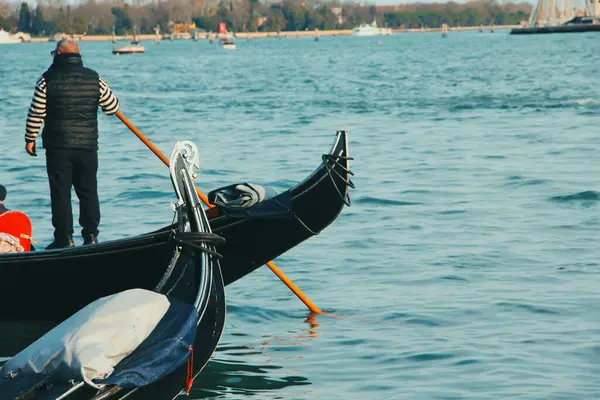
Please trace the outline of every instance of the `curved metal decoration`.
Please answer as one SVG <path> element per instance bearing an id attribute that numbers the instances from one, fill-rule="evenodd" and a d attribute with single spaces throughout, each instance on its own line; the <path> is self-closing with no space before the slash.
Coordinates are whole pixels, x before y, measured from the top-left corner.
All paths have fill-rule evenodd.
<path id="1" fill-rule="evenodd" d="M 199 169 L 199 154 L 196 145 L 190 141 L 177 141 L 175 144 L 170 157 L 170 164 L 169 169 L 174 188 L 177 194 L 178 199 L 178 203 L 175 204 L 175 207 L 183 205 L 184 201 L 184 197 L 176 180 L 178 175 L 176 164 L 174 161 L 180 153 L 184 162 L 185 169 L 189 177 L 194 181 L 197 177 L 197 172 Z"/>
<path id="2" fill-rule="evenodd" d="M 198 150 L 196 146 L 193 142 L 187 140 L 185 141 L 178 141 L 175 145 L 171 156 L 171 160 L 173 160 L 177 152 L 181 153 L 186 166 L 188 172 L 193 181 L 197 179 L 197 172 L 200 168 L 199 163 L 199 155 Z"/>

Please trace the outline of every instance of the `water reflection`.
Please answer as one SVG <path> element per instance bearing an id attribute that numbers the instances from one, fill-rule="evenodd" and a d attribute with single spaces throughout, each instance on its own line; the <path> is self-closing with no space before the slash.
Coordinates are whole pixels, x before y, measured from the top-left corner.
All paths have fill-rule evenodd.
<path id="1" fill-rule="evenodd" d="M 305 320 L 305 321 L 310 327 L 308 330 L 310 339 L 311 338 L 316 338 L 318 337 L 318 333 L 315 329 L 321 325 L 317 323 L 316 322 L 316 318 L 318 314 L 310 312 Z"/>
<path id="2" fill-rule="evenodd" d="M 278 335 L 263 335 L 259 337 L 253 337 L 247 333 L 233 332 L 227 335 L 228 342 L 222 341 L 211 361 L 207 365 L 200 375 L 195 379 L 193 389 L 190 394 L 190 399 L 205 399 L 225 395 L 236 395 L 242 397 L 255 397 L 260 393 L 261 398 L 268 397 L 268 391 L 274 391 L 273 396 L 281 396 L 278 392 L 282 389 L 293 386 L 312 385 L 306 377 L 301 376 L 297 368 L 293 368 L 293 372 L 282 365 L 286 360 L 303 359 L 303 348 L 309 340 L 313 340 L 319 337 L 317 318 L 317 314 L 309 313 L 304 320 L 307 326 L 299 331 L 288 330 Z"/>
<path id="3" fill-rule="evenodd" d="M 315 329 L 321 325 L 316 322 L 317 314 L 313 313 L 309 313 L 304 321 L 310 327 L 293 336 L 293 339 L 299 340 L 306 339 L 314 339 L 318 338 L 319 332 Z M 301 341 L 293 342 L 288 342 L 291 338 L 284 336 L 277 336 L 273 337 L 269 336 L 262 336 L 267 339 L 262 344 L 261 350 L 265 350 L 266 346 L 272 345 L 283 346 L 301 346 L 305 344 Z M 293 331 L 288 331 L 288 333 L 293 333 Z"/>
<path id="4" fill-rule="evenodd" d="M 276 370 L 282 370 L 281 366 L 271 364 L 257 365 L 240 361 L 220 360 L 218 356 L 209 362 L 202 373 L 195 379 L 193 389 L 190 394 L 190 399 L 203 399 L 228 394 L 242 395 L 250 397 L 262 392 L 281 389 L 292 386 L 311 385 L 307 378 L 298 375 L 274 376 Z"/>
<path id="5" fill-rule="evenodd" d="M 317 318 L 326 318 L 309 312 L 302 321 L 306 324 L 299 329 L 287 329 L 272 335 L 255 335 L 249 334 L 256 325 L 253 323 L 235 332 L 226 333 L 213 357 L 202 372 L 194 381 L 193 389 L 190 394 L 190 399 L 204 399 L 227 394 L 245 397 L 255 397 L 259 392 L 262 399 L 268 396 L 268 392 L 272 391 L 273 396 L 280 397 L 279 391 L 287 387 L 312 385 L 310 381 L 300 374 L 297 367 L 288 368 L 282 365 L 290 360 L 295 365 L 294 359 L 304 359 L 304 347 L 308 342 L 319 338 Z M 54 324 L 36 321 L 37 323 L 20 322 L 0 325 L 0 348 L 5 348 L 5 353 L 1 356 L 10 356 L 24 348 L 44 333 L 52 328 Z M 0 358 L 0 367 L 8 358 Z"/>

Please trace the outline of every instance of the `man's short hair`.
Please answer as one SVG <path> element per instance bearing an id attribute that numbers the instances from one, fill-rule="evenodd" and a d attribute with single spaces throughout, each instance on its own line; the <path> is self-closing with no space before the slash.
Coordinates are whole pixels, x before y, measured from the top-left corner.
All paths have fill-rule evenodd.
<path id="1" fill-rule="evenodd" d="M 56 50 L 61 52 L 62 53 L 75 53 L 79 54 L 79 52 L 80 52 L 78 43 L 74 40 L 70 38 L 63 38 L 57 42 L 56 49 Z"/>
<path id="2" fill-rule="evenodd" d="M 6 197 L 7 193 L 7 191 L 5 187 L 1 185 L 0 186 L 0 201 L 4 201 Z"/>

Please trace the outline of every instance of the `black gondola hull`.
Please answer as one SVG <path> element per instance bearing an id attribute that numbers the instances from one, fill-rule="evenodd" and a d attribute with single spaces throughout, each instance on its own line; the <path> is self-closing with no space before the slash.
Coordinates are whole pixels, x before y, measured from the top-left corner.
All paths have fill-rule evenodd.
<path id="1" fill-rule="evenodd" d="M 600 32 L 600 19 L 596 17 L 575 17 L 572 19 L 562 24 L 558 25 L 535 27 L 531 27 L 515 28 L 511 30 L 510 34 L 514 35 L 535 34 L 567 33 L 599 32 Z"/>
<path id="2" fill-rule="evenodd" d="M 51 328 L 97 298 L 134 288 L 155 290 L 164 273 L 164 266 L 170 263 L 176 244 L 172 239 L 173 224 L 154 232 L 134 237 L 67 249 L 0 255 L 0 326 L 0 335 L 4 335 L 6 340 L 0 342 L 0 356 L 11 356 Z M 223 256 L 220 265 L 224 284 L 229 285 L 323 230 L 335 220 L 349 200 L 348 192 L 351 185 L 346 131 L 339 131 L 329 154 L 324 155 L 322 164 L 306 179 L 295 187 L 242 212 L 226 214 L 209 218 L 212 231 L 227 240 L 218 250 Z M 14 328 L 16 323 L 27 327 L 18 338 L 6 331 Z"/>
<path id="3" fill-rule="evenodd" d="M 210 225 L 201 207 L 181 153 L 173 151 L 171 176 L 179 201 L 177 205 L 177 222 L 162 234 L 137 238 L 143 245 L 136 248 L 169 251 L 169 256 L 147 261 L 156 274 L 152 276 L 153 284 L 149 289 L 175 300 L 189 308 L 179 315 L 186 319 L 191 310 L 197 316 L 186 320 L 193 322 L 193 327 L 184 327 L 189 332 L 190 328 L 195 331 L 192 348 L 193 356 L 188 359 L 188 364 L 173 364 L 173 360 L 166 360 L 172 366 L 178 366 L 171 372 L 155 380 L 168 364 L 148 365 L 148 356 L 154 358 L 156 347 L 171 342 L 178 348 L 182 339 L 179 335 L 183 320 L 166 320 L 164 328 L 152 333 L 145 351 L 142 345 L 132 353 L 125 368 L 125 375 L 117 380 L 131 383 L 132 375 L 136 383 L 141 381 L 140 368 L 151 370 L 147 375 L 151 380 L 148 385 L 131 388 L 123 388 L 111 384 L 99 390 L 81 382 L 75 382 L 73 387 L 61 374 L 41 371 L 31 374 L 17 372 L 14 378 L 0 375 L 0 399 L 11 390 L 22 393 L 17 400 L 47 400 L 59 397 L 68 400 L 113 400 L 172 399 L 178 395 L 188 382 L 202 370 L 216 349 L 224 328 L 226 307 L 225 302 L 225 287 L 218 259 L 217 245 L 224 240 L 211 232 Z M 119 242 L 117 246 L 110 246 L 110 251 L 102 253 L 109 259 L 117 255 L 131 256 L 132 249 Z M 81 250 L 85 250 L 85 256 L 95 259 L 89 252 L 94 246 L 76 251 L 64 251 L 70 255 L 66 264 L 82 258 Z M 32 342 L 54 327 L 41 323 L 38 331 L 29 330 Z M 102 294 L 88 303 L 101 297 L 121 292 L 109 293 L 105 290 L 95 290 L 86 296 L 94 296 L 98 292 Z M 13 355 L 28 345 L 6 349 L 3 355 Z M 52 252 L 40 252 L 36 258 L 40 262 Z M 43 299 L 38 299 L 37 307 L 42 305 Z M 14 335 L 27 336 L 17 331 Z M 40 342 L 39 346 L 45 346 L 49 343 Z M 136 285 L 125 289 L 140 288 Z M 131 329 L 131 325 L 126 325 L 125 330 Z"/>

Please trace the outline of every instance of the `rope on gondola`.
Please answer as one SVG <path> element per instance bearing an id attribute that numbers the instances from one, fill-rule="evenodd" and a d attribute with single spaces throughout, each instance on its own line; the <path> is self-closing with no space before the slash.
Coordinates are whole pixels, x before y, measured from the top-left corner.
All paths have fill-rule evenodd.
<path id="1" fill-rule="evenodd" d="M 202 244 L 207 244 L 215 246 L 223 245 L 226 241 L 225 238 L 213 233 L 203 232 L 179 232 L 172 235 L 172 240 L 176 243 L 181 245 L 188 246 L 211 255 L 219 259 L 223 258 L 222 254 L 207 248 Z"/>
<path id="2" fill-rule="evenodd" d="M 338 170 L 340 169 L 349 175 L 354 175 L 354 173 L 348 169 L 342 164 L 341 165 L 340 160 L 346 161 L 355 159 L 351 157 L 339 156 L 335 156 L 331 154 L 323 154 L 322 157 L 323 163 L 326 169 L 327 174 L 331 178 L 335 188 L 342 200 L 347 206 L 351 206 L 351 202 L 349 193 L 343 195 L 340 191 L 337 185 L 333 174 L 337 174 L 335 175 L 346 182 L 346 177 L 341 174 Z M 347 183 L 348 186 L 354 189 L 355 187 L 354 183 L 348 178 Z M 335 169 L 336 166 L 340 168 Z M 329 164 L 333 162 L 333 165 Z"/>
<path id="3" fill-rule="evenodd" d="M 340 161 L 345 161 L 352 160 L 355 158 L 342 156 L 336 156 L 329 154 L 323 154 L 322 159 L 327 173 L 333 183 L 335 189 L 344 203 L 349 207 L 351 203 L 349 192 L 344 196 L 340 191 L 337 185 L 333 174 L 335 174 L 341 179 L 345 181 L 349 187 L 354 189 L 355 187 L 354 183 L 348 178 L 348 179 L 339 172 L 339 168 L 349 175 L 354 175 L 354 173 L 343 165 Z M 297 214 L 292 212 L 293 217 L 309 232 L 313 235 L 317 235 L 320 233 L 311 229 Z"/>

